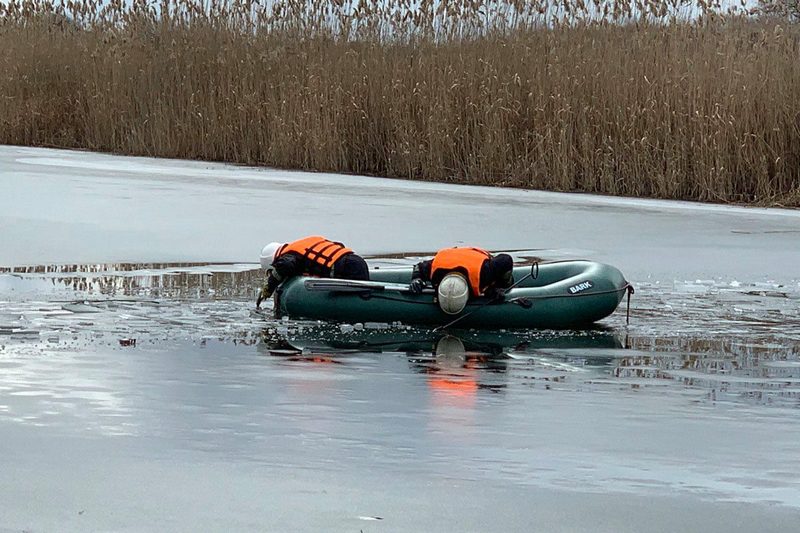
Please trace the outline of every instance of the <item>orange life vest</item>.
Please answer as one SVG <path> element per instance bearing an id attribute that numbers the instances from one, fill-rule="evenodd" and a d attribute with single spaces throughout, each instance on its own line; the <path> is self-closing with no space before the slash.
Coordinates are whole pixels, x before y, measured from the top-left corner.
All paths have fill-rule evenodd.
<path id="1" fill-rule="evenodd" d="M 311 236 L 290 243 L 284 244 L 275 255 L 275 259 L 289 252 L 294 252 L 319 265 L 326 268 L 332 268 L 333 264 L 340 258 L 348 253 L 352 253 L 351 249 L 346 247 L 341 243 L 328 240 L 321 236 Z"/>
<path id="2" fill-rule="evenodd" d="M 450 248 L 440 250 L 435 256 L 432 262 L 430 276 L 433 281 L 438 270 L 445 274 L 452 271 L 458 271 L 466 274 L 473 295 L 480 296 L 482 292 L 480 285 L 480 274 L 484 261 L 491 258 L 489 252 L 478 248 Z"/>

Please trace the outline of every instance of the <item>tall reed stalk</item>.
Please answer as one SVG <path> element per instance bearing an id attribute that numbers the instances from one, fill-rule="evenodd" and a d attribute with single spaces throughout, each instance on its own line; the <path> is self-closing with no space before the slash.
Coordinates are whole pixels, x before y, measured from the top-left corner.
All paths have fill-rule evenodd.
<path id="1" fill-rule="evenodd" d="M 800 206 L 800 27 L 782 21 L 722 12 L 720 5 L 680 0 L 557 1 L 425 0 L 280 0 L 262 3 L 251 0 L 16 1 L 0 6 L 0 143 L 70 147 L 130 154 L 213 160 L 314 170 L 363 173 L 402 178 L 718 202 L 768 203 Z"/>

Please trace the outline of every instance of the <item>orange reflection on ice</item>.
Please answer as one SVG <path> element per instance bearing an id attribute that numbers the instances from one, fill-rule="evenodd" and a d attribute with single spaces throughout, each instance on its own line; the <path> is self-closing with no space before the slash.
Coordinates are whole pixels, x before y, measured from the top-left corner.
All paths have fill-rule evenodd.
<path id="1" fill-rule="evenodd" d="M 429 369 L 427 373 L 427 383 L 430 390 L 433 404 L 438 407 L 456 407 L 466 409 L 470 409 L 474 407 L 479 386 L 478 375 L 475 359 L 463 361 L 459 360 L 460 366 L 447 365 L 442 368 Z"/>

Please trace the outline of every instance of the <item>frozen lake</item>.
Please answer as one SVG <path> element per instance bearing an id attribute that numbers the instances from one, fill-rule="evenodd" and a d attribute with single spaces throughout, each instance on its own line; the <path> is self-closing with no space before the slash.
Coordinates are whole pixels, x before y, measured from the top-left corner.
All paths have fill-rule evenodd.
<path id="1" fill-rule="evenodd" d="M 783 531 L 796 529 L 800 508 L 800 211 L 738 208 L 424 183 L 0 146 L 0 483 L 7 489 L 0 503 L 0 531 L 258 530 L 267 531 Z M 636 286 L 630 327 L 625 325 L 624 306 L 594 330 L 433 334 L 430 330 L 374 324 L 336 325 L 279 321 L 252 309 L 260 275 L 253 262 L 265 241 L 290 239 L 316 232 L 344 241 L 380 264 L 407 264 L 438 247 L 460 243 L 513 251 L 517 259 L 585 257 L 617 265 Z"/>

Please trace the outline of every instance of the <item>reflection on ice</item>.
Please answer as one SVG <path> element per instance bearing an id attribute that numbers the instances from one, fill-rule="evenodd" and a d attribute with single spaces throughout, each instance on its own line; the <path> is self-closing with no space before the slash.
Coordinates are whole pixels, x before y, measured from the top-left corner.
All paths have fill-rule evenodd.
<path id="1" fill-rule="evenodd" d="M 298 361 L 317 361 L 321 356 L 330 362 L 346 362 L 349 354 L 381 353 L 406 355 L 416 371 L 432 373 L 458 368 L 460 372 L 471 370 L 475 388 L 497 388 L 494 377 L 499 373 L 508 373 L 528 384 L 539 382 L 561 383 L 567 389 L 589 385 L 600 387 L 657 388 L 670 387 L 677 391 L 705 391 L 706 401 L 735 401 L 782 404 L 800 406 L 797 389 L 800 384 L 800 339 L 776 343 L 724 341 L 698 338 L 640 336 L 631 331 L 598 328 L 584 331 L 499 332 L 467 331 L 436 334 L 426 329 L 386 325 L 380 330 L 377 325 L 358 331 L 349 330 L 342 332 L 337 326 L 312 324 L 267 328 L 258 347 L 260 351 Z"/>

